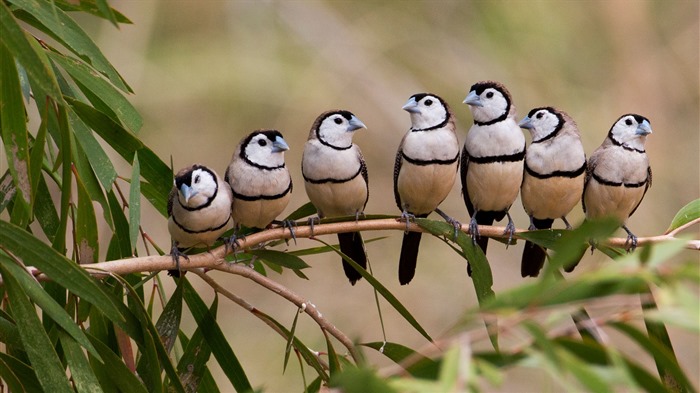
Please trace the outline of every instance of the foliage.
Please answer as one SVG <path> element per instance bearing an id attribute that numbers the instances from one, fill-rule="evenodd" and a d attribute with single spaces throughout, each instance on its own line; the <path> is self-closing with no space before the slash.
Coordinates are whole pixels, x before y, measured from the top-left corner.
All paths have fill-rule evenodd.
<path id="1" fill-rule="evenodd" d="M 137 137 L 142 118 L 125 97 L 132 90 L 70 14 L 80 11 L 115 23 L 131 23 L 104 0 L 80 1 L 11 0 L 0 3 L 0 123 L 8 166 L 0 181 L 0 267 L 3 301 L 0 313 L 0 340 L 6 350 L 0 354 L 0 375 L 10 391 L 218 391 L 221 381 L 215 381 L 207 365 L 215 360 L 237 392 L 251 391 L 261 381 L 250 381 L 217 320 L 218 297 L 208 306 L 185 277 L 178 280 L 176 290 L 166 297 L 157 275 L 134 272 L 123 276 L 108 274 L 100 279 L 81 265 L 136 256 L 137 242 L 150 245 L 140 223 L 141 195 L 164 216 L 173 171 Z M 395 342 L 351 344 L 345 357 L 335 349 L 340 338 L 324 325 L 320 313 L 315 314 L 327 343 L 327 356 L 319 355 L 294 335 L 299 314 L 289 328 L 212 283 L 218 292 L 246 307 L 286 341 L 285 368 L 293 350 L 303 374 L 310 368 L 314 373 L 303 388 L 315 392 L 325 383 L 349 391 L 477 391 L 503 382 L 509 369 L 516 366 L 542 368 L 563 386 L 594 391 L 625 389 L 656 391 L 695 391 L 695 386 L 676 358 L 665 328 L 670 324 L 698 334 L 697 267 L 691 262 L 670 262 L 684 246 L 681 240 L 646 246 L 632 254 L 610 251 L 616 262 L 565 281 L 557 271 L 573 262 L 586 241 L 609 238 L 613 228 L 609 223 L 592 223 L 571 232 L 555 231 L 526 232 L 520 236 L 556 251 L 540 279 L 496 295 L 488 260 L 463 232 L 452 242 L 452 226 L 431 220 L 418 220 L 418 226 L 440 238 L 474 267 L 474 284 L 479 306 L 464 312 L 462 321 L 443 337 L 425 355 Z M 252 263 L 259 284 L 268 269 L 279 272 L 288 270 L 305 279 L 302 270 L 309 267 L 300 256 L 326 252 L 340 253 L 335 245 L 286 252 L 260 248 L 236 255 L 240 263 Z M 369 272 L 360 271 L 366 280 L 428 343 L 434 340 L 390 291 Z M 602 337 L 605 331 L 619 331 L 657 364 L 655 373 Z M 362 357 L 361 346 L 381 352 L 403 369 L 380 374 Z M 592 318 L 585 310 L 615 296 L 641 299 L 642 308 L 629 302 Z M 681 210 L 669 227 L 670 232 L 699 220 L 699 200 Z M 118 174 L 115 161 L 102 146 L 107 146 L 131 167 L 128 176 Z M 186 311 L 197 323 L 195 332 L 185 332 L 179 327 Z M 494 350 L 474 352 L 473 345 L 488 337 Z M 305 204 L 289 217 L 296 220 L 307 216 L 314 210 Z M 26 270 L 30 267 L 43 274 L 41 283 Z M 162 313 L 155 315 L 153 303 L 163 301 Z M 100 238 L 109 238 L 107 250 L 99 250 Z M 486 322 L 487 334 L 482 336 L 479 322 Z M 154 292 L 146 293 L 145 284 L 153 284 Z M 295 304 L 303 312 L 308 304 Z M 576 324 L 561 323 L 572 317 Z"/>

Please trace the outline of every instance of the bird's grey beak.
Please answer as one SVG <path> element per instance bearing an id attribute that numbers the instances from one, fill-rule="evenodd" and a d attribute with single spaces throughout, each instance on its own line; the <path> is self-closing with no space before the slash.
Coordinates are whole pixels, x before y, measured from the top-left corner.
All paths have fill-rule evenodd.
<path id="1" fill-rule="evenodd" d="M 463 103 L 466 104 L 474 106 L 482 107 L 483 103 L 481 102 L 481 98 L 477 95 L 475 91 L 470 91 L 468 95 L 464 100 Z"/>
<path id="2" fill-rule="evenodd" d="M 518 123 L 519 127 L 523 128 L 524 129 L 530 129 L 534 128 L 531 118 L 528 116 L 527 116 L 524 118 Z"/>
<path id="3" fill-rule="evenodd" d="M 414 97 L 411 97 L 402 108 L 404 110 L 410 113 L 420 113 L 420 109 L 418 108 L 418 104 L 415 99 Z"/>
<path id="4" fill-rule="evenodd" d="M 195 190 L 186 184 L 182 184 L 180 188 L 180 192 L 183 197 L 184 197 L 186 203 L 188 203 L 191 198 L 198 194 L 198 191 Z"/>
<path id="5" fill-rule="evenodd" d="M 644 121 L 640 124 L 639 124 L 635 133 L 637 135 L 639 135 L 644 136 L 652 133 L 652 129 L 649 122 L 646 120 L 642 120 Z"/>
<path id="6" fill-rule="evenodd" d="M 349 121 L 348 124 L 346 131 L 351 132 L 361 128 L 367 128 L 365 124 L 360 121 L 357 117 L 353 115 Z"/>
<path id="7" fill-rule="evenodd" d="M 289 146 L 288 145 L 284 139 L 280 137 L 277 137 L 273 143 L 272 152 L 274 153 L 289 150 Z"/>

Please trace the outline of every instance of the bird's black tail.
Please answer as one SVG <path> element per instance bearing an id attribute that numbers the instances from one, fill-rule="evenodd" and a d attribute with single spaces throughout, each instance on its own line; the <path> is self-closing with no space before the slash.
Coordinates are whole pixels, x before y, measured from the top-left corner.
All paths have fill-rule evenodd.
<path id="1" fill-rule="evenodd" d="M 544 264 L 546 257 L 546 249 L 534 243 L 527 241 L 524 248 L 521 261 L 521 277 L 537 277 Z M 551 229 L 554 219 L 533 219 L 532 222 L 536 229 Z"/>
<path id="2" fill-rule="evenodd" d="M 401 250 L 399 264 L 399 281 L 401 285 L 409 284 L 415 274 L 415 268 L 416 270 L 418 252 L 422 233 L 420 232 L 411 232 L 404 234 Z"/>
<path id="3" fill-rule="evenodd" d="M 492 225 L 495 219 L 494 212 L 479 211 L 476 216 L 476 220 L 478 225 Z M 482 236 L 478 238 L 477 237 L 476 242 L 479 246 L 486 256 L 489 238 L 485 236 Z M 470 277 L 472 273 L 471 265 L 467 262 L 467 272 Z M 505 214 L 503 214 L 500 219 L 502 219 Z"/>
<path id="4" fill-rule="evenodd" d="M 349 233 L 339 233 L 338 236 L 339 244 L 341 252 L 342 252 L 353 260 L 364 269 L 366 270 L 367 266 L 367 258 L 363 241 L 360 232 L 351 232 Z M 352 266 L 344 260 L 342 260 L 343 268 L 346 276 L 353 286 L 362 277 L 358 271 Z"/>

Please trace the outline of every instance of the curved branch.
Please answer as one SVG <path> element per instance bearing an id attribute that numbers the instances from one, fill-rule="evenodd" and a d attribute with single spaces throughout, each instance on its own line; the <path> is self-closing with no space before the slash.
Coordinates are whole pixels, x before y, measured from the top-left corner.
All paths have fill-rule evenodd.
<path id="1" fill-rule="evenodd" d="M 96 276 L 106 275 L 110 273 L 123 274 L 138 272 L 149 272 L 172 269 L 174 263 L 169 255 L 163 256 L 149 256 L 116 260 L 82 265 L 86 269 Z M 401 222 L 394 218 L 381 218 L 356 221 L 349 221 L 319 224 L 314 226 L 313 234 L 314 236 L 360 231 L 395 230 L 405 231 L 424 232 L 417 224 Z M 183 270 L 197 268 L 211 268 L 218 269 L 227 264 L 223 259 L 226 255 L 224 245 L 210 251 L 189 256 L 189 261 L 180 264 Z M 240 249 L 249 249 L 269 241 L 292 238 L 291 233 L 286 229 L 277 227 L 248 235 L 244 238 L 239 239 Z M 479 226 L 480 235 L 492 238 L 506 238 L 504 227 L 488 226 Z M 638 237 L 638 246 L 669 241 L 677 238 L 669 234 L 649 237 Z M 311 227 L 307 226 L 299 226 L 294 229 L 296 238 L 308 238 L 312 237 Z M 614 247 L 624 248 L 627 238 L 610 238 L 603 244 Z M 685 243 L 685 248 L 692 250 L 700 250 L 700 240 L 690 240 Z M 513 238 L 520 239 L 518 234 L 527 231 L 519 228 Z M 468 225 L 462 225 L 462 231 L 469 234 Z M 42 279 L 40 272 L 35 270 L 34 274 L 38 279 Z"/>

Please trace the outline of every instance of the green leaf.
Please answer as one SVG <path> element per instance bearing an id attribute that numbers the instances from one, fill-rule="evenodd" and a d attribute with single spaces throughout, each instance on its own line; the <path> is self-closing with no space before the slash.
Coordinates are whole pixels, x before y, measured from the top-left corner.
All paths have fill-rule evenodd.
<path id="1" fill-rule="evenodd" d="M 59 332 L 60 343 L 71 373 L 72 380 L 78 393 L 83 393 L 102 392 L 100 385 L 88 361 L 79 344 L 70 336 L 63 332 Z"/>
<path id="2" fill-rule="evenodd" d="M 384 343 L 380 342 L 362 343 L 361 345 L 375 349 L 402 367 L 411 375 L 416 378 L 435 380 L 438 375 L 440 367 L 440 362 L 431 359 L 426 357 L 414 350 L 400 344 L 388 342 Z"/>
<path id="3" fill-rule="evenodd" d="M 458 231 L 456 241 L 462 251 L 461 255 L 467 260 L 471 267 L 472 273 L 471 279 L 474 284 L 475 293 L 480 306 L 494 298 L 495 294 L 492 288 L 493 284 L 493 277 L 489 262 L 480 247 L 476 246 L 469 235 L 468 237 L 464 232 Z M 454 237 L 454 228 L 451 224 L 444 222 L 425 219 L 416 219 L 416 222 L 419 226 L 438 238 L 443 238 L 445 242 L 449 244 L 447 239 Z M 498 337 L 497 320 L 488 316 L 483 320 L 489 333 L 489 338 L 494 348 L 498 350 Z"/>
<path id="4" fill-rule="evenodd" d="M 44 290 L 34 277 L 30 276 L 25 270 L 7 257 L 0 255 L 0 263 L 18 282 L 26 295 L 44 311 L 45 315 L 49 317 L 60 326 L 74 339 L 94 355 L 99 357 L 82 330 L 78 327 L 64 308 L 60 305 L 47 293 Z"/>
<path id="5" fill-rule="evenodd" d="M 324 381 L 328 381 L 329 377 L 324 368 L 320 363 L 316 355 L 311 352 L 307 346 L 296 337 L 280 323 L 270 316 L 259 310 L 255 310 L 255 314 L 262 319 L 280 333 L 288 340 L 292 336 L 292 342 L 295 349 L 309 365 L 315 369 L 319 376 Z"/>
<path id="6" fill-rule="evenodd" d="M 116 17 L 112 9 L 109 5 L 106 0 L 96 0 L 96 4 L 98 9 L 103 17 L 108 20 L 116 27 L 118 27 Z"/>
<path id="7" fill-rule="evenodd" d="M 120 308 L 116 305 L 116 301 L 111 295 L 107 294 L 102 286 L 97 284 L 96 280 L 81 268 L 24 230 L 10 223 L 0 220 L 0 244 L 24 262 L 31 261 L 32 265 L 36 267 L 57 283 L 63 286 L 83 299 L 98 307 L 110 319 L 124 328 L 128 332 L 133 330 L 127 323 L 126 317 Z"/>
<path id="8" fill-rule="evenodd" d="M 116 71 L 104 56 L 96 45 L 75 21 L 52 3 L 38 0 L 10 0 L 10 2 L 28 13 L 46 28 L 42 30 L 41 26 L 37 26 L 32 20 L 26 19 L 24 20 L 50 35 L 59 41 L 67 48 L 80 57 L 87 60 L 96 69 L 108 77 L 113 84 L 124 91 L 130 91 Z"/>
<path id="9" fill-rule="evenodd" d="M 372 370 L 350 367 L 340 374 L 334 375 L 330 382 L 330 386 L 336 388 L 341 388 L 340 390 L 345 393 L 364 393 L 368 392 L 377 393 L 396 393 L 397 391 L 390 386 L 387 380 L 381 378 Z"/>
<path id="10" fill-rule="evenodd" d="M 167 352 L 170 353 L 176 341 L 180 325 L 182 313 L 182 304 L 183 288 L 182 290 L 181 280 L 165 306 L 155 325 L 161 340 Z"/>
<path id="11" fill-rule="evenodd" d="M 561 347 L 567 350 L 591 366 L 608 366 L 612 364 L 606 348 L 600 344 L 592 341 L 580 341 L 565 337 L 554 338 L 554 342 Z M 647 370 L 629 359 L 623 358 L 625 365 L 630 371 L 637 384 L 637 388 L 642 388 L 650 393 L 656 393 L 669 391 L 663 385 L 660 380 L 651 375 Z"/>
<path id="12" fill-rule="evenodd" d="M 140 220 L 140 165 L 137 151 L 134 156 L 132 167 L 132 171 L 130 187 L 129 208 L 129 235 L 130 243 L 135 250 L 139 234 Z"/>
<path id="13" fill-rule="evenodd" d="M 65 11 L 76 11 L 83 12 L 100 17 L 105 17 L 101 10 L 95 2 L 87 1 L 81 1 L 76 3 L 70 2 L 73 0 L 52 0 L 56 5 Z M 130 20 L 117 10 L 111 8 L 110 10 L 118 23 L 127 24 L 133 24 Z M 106 2 L 105 0 L 97 0 Z"/>
<path id="14" fill-rule="evenodd" d="M 0 342 L 4 343 L 8 346 L 15 346 L 21 349 L 22 345 L 21 339 L 19 335 L 19 331 L 14 321 L 11 316 L 2 310 L 0 310 Z"/>
<path id="15" fill-rule="evenodd" d="M 633 340 L 644 350 L 655 359 L 658 369 L 668 389 L 672 391 L 696 392 L 692 384 L 681 368 L 673 351 L 664 328 L 665 338 L 661 333 L 658 326 L 652 326 L 652 331 L 649 337 L 635 327 L 623 322 L 612 322 L 609 325 L 626 335 Z M 667 346 L 663 343 L 668 340 Z M 663 341 L 658 341 L 660 337 Z"/>
<path id="16" fill-rule="evenodd" d="M 32 84 L 58 102 L 63 102 L 62 95 L 55 76 L 52 71 L 47 58 L 41 49 L 38 49 L 38 45 L 34 45 L 33 38 L 28 37 L 18 23 L 5 2 L 1 2 L 0 7 L 0 37 L 2 37 L 2 44 L 7 47 L 12 56 L 17 59 L 25 70 Z"/>
<path id="17" fill-rule="evenodd" d="M 357 271 L 378 293 L 382 295 L 393 308 L 412 326 L 429 341 L 433 341 L 430 336 L 410 313 L 393 294 L 369 273 L 353 260 L 343 253 L 337 248 L 332 246 L 319 238 L 313 239 L 332 249 Z"/>
<path id="18" fill-rule="evenodd" d="M 138 150 L 141 169 L 141 176 L 150 183 L 165 200 L 173 184 L 172 170 L 154 153 L 137 138 L 107 116 L 88 105 L 76 100 L 67 98 L 68 103 L 83 121 L 98 134 L 119 154 L 131 164 L 135 154 Z"/>
<path id="19" fill-rule="evenodd" d="M 309 265 L 300 258 L 294 255 L 284 252 L 272 250 L 251 250 L 246 253 L 248 253 L 257 256 L 269 262 L 286 268 L 293 269 L 302 269 L 310 267 Z"/>
<path id="20" fill-rule="evenodd" d="M 141 191 L 143 195 L 151 204 L 161 215 L 162 217 L 166 218 L 168 217 L 167 206 L 167 196 L 163 194 L 152 185 L 148 182 L 141 181 Z"/>
<path id="21" fill-rule="evenodd" d="M 114 190 L 110 190 L 107 194 L 108 203 L 114 226 L 113 230 L 114 234 L 114 238 L 118 241 L 118 248 L 119 250 L 118 257 L 124 258 L 132 255 L 132 251 L 136 246 L 132 247 L 130 241 L 129 224 L 121 207 L 121 203 L 117 199 Z"/>
<path id="22" fill-rule="evenodd" d="M 177 366 L 177 371 L 181 382 L 187 393 L 195 393 L 200 391 L 204 376 L 208 372 L 207 364 L 211 355 L 211 349 L 207 343 L 202 328 L 198 327 L 193 334 L 190 340 L 184 346 L 184 352 Z M 214 319 L 217 315 L 218 301 L 216 297 L 208 311 Z M 178 284 L 178 289 L 183 288 L 182 279 Z"/>
<path id="23" fill-rule="evenodd" d="M 202 300 L 188 281 L 184 277 L 179 279 L 184 281 L 184 298 L 199 328 L 202 329 L 203 334 L 217 361 L 228 378 L 238 392 L 244 392 L 251 391 L 252 387 L 241 365 L 212 314 L 210 313 Z"/>
<path id="24" fill-rule="evenodd" d="M 692 221 L 696 220 L 700 218 L 700 198 L 689 203 L 678 211 L 665 233 L 668 233 Z"/>
<path id="25" fill-rule="evenodd" d="M 14 392 L 38 392 L 42 391 L 42 387 L 36 376 L 36 375 L 32 368 L 18 359 L 0 351 L 0 374 L 8 383 L 9 391 Z"/>
<path id="26" fill-rule="evenodd" d="M 77 140 L 80 144 L 89 159 L 89 162 L 95 174 L 106 191 L 111 190 L 112 185 L 117 177 L 116 171 L 110 159 L 105 152 L 90 130 L 77 115 L 74 111 L 68 110 L 70 125 Z"/>
<path id="27" fill-rule="evenodd" d="M 99 374 L 109 379 L 111 383 L 117 387 L 121 392 L 140 393 L 147 393 L 147 390 L 137 376 L 128 369 L 121 358 L 117 355 L 105 344 L 96 338 L 88 334 L 88 336 L 104 361 L 104 365 L 90 356 L 90 361 L 94 369 L 101 368 L 106 372 Z M 107 385 L 106 381 L 102 381 L 103 386 Z"/>
<path id="28" fill-rule="evenodd" d="M 0 44 L 0 100 L 1 104 L 0 111 L 1 134 L 10 170 L 16 187 L 21 198 L 15 198 L 15 204 L 25 211 L 27 219 L 29 216 L 32 203 L 29 150 L 28 133 L 26 125 L 26 118 L 19 78 L 13 57 L 4 45 Z M 26 222 L 19 225 L 25 226 Z"/>
<path id="29" fill-rule="evenodd" d="M 87 192 L 81 179 L 76 171 L 75 175 L 76 179 L 76 186 L 78 193 L 77 216 L 75 226 L 78 260 L 80 264 L 90 264 L 99 261 L 98 234 L 97 223 L 93 204 L 91 199 Z"/>
<path id="30" fill-rule="evenodd" d="M 342 371 L 341 365 L 336 352 L 329 337 L 327 332 L 323 329 L 323 333 L 325 337 L 327 347 L 329 363 L 329 371 L 331 379 Z"/>
<path id="31" fill-rule="evenodd" d="M 33 196 L 32 203 L 32 212 L 34 212 L 34 207 L 36 203 L 36 199 L 38 198 L 37 193 L 41 176 L 43 161 L 45 153 L 45 147 L 47 131 L 47 124 L 43 120 L 37 132 L 37 135 L 33 142 L 30 154 L 30 159 L 29 163 L 31 184 L 31 195 Z M 45 108 L 45 112 L 49 111 L 48 102 Z M 47 117 L 46 113 L 43 117 Z"/>
<path id="32" fill-rule="evenodd" d="M 7 170 L 0 179 L 0 213 L 4 211 L 13 198 L 16 192 L 16 188 L 13 183 L 13 179 L 11 175 L 9 170 Z"/>
<path id="33" fill-rule="evenodd" d="M 72 393 L 72 389 L 68 383 L 61 363 L 52 343 L 42 325 L 32 305 L 13 275 L 0 264 L 0 272 L 2 273 L 4 285 L 6 286 L 10 307 L 15 318 L 24 347 L 44 391 Z"/>
<path id="34" fill-rule="evenodd" d="M 290 214 L 284 219 L 289 220 L 296 220 L 316 214 L 317 210 L 310 201 L 300 207 Z"/>
<path id="35" fill-rule="evenodd" d="M 34 214 L 48 240 L 53 243 L 57 232 L 60 226 L 60 220 L 46 183 L 43 176 L 40 176 L 34 206 Z"/>
<path id="36" fill-rule="evenodd" d="M 67 112 L 65 106 L 58 106 L 58 127 L 60 132 L 58 140 L 54 137 L 60 149 L 60 154 L 56 161 L 56 168 L 58 168 L 59 162 L 62 167 L 61 176 L 62 183 L 61 186 L 60 211 L 60 224 L 52 245 L 54 249 L 58 250 L 61 254 L 65 254 L 67 250 L 66 245 L 66 236 L 67 232 L 72 192 L 72 176 L 71 171 L 72 163 L 71 132 L 67 120 Z"/>
<path id="37" fill-rule="evenodd" d="M 94 74 L 94 72 L 90 67 L 79 61 L 54 52 L 48 52 L 51 59 L 63 68 L 72 77 L 83 86 L 97 97 L 115 113 L 117 121 L 133 133 L 137 133 L 140 129 L 142 125 L 142 119 L 136 109 L 131 105 L 127 99 L 123 96 L 107 82 Z"/>
<path id="38" fill-rule="evenodd" d="M 283 374 L 286 369 L 291 351 L 293 344 L 299 315 L 302 311 L 299 308 L 295 313 L 295 315 L 287 342 L 285 350 L 283 368 Z"/>

